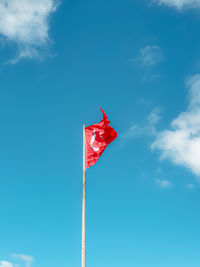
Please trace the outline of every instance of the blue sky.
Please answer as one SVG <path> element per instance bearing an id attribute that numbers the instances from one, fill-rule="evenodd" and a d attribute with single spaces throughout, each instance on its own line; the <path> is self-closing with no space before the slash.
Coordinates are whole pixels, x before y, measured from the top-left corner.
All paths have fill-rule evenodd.
<path id="1" fill-rule="evenodd" d="M 91 167 L 87 172 L 87 266 L 103 267 L 200 267 L 200 233 L 199 229 L 200 219 L 199 211 L 200 165 L 200 0 L 154 0 L 85 1 L 21 0 L 3 0 L 0 4 L 0 164 L 0 267 L 49 267 L 62 266 L 77 267 L 81 265 L 81 210 L 82 188 L 82 123 L 88 125 L 99 122 L 102 117 L 100 106 L 104 109 L 113 126 L 118 133 L 118 137 L 106 150 L 95 166 Z"/>

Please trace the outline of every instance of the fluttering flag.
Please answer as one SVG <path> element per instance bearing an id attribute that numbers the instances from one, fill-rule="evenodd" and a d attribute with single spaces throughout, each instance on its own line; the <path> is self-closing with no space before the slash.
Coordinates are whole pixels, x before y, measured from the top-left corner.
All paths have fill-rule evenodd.
<path id="1" fill-rule="evenodd" d="M 85 128 L 86 151 L 86 167 L 87 169 L 91 166 L 95 164 L 104 151 L 107 146 L 117 137 L 117 133 L 110 125 L 109 126 L 110 122 L 107 118 L 107 116 L 101 107 L 101 110 L 103 114 L 103 119 L 97 124 L 95 124 Z"/>

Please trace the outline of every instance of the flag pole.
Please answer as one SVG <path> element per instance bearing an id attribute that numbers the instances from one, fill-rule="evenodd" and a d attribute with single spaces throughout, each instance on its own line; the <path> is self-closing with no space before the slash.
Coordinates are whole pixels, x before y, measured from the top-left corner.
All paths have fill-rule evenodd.
<path id="1" fill-rule="evenodd" d="M 86 267 L 86 150 L 85 133 L 85 124 L 83 124 L 83 192 L 82 209 L 82 267 Z"/>

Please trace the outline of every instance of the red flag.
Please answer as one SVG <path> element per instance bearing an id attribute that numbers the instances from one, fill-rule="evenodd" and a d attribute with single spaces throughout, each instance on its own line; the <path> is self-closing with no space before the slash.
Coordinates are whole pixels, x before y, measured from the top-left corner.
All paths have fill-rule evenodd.
<path id="1" fill-rule="evenodd" d="M 104 151 L 108 144 L 110 144 L 117 136 L 117 132 L 110 126 L 110 122 L 107 118 L 107 116 L 101 107 L 101 110 L 103 114 L 103 119 L 97 124 L 95 124 L 85 128 L 86 149 L 86 168 L 88 168 L 96 163 L 99 158 Z"/>

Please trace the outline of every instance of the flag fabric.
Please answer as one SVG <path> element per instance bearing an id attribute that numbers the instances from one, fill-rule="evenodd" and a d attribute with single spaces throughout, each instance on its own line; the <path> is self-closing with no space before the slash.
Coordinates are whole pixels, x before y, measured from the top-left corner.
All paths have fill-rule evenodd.
<path id="1" fill-rule="evenodd" d="M 117 137 L 117 132 L 110 126 L 110 122 L 107 118 L 107 116 L 101 107 L 101 110 L 103 114 L 103 119 L 97 124 L 95 124 L 85 128 L 86 151 L 86 169 L 95 164 L 108 145 L 109 144 Z"/>

